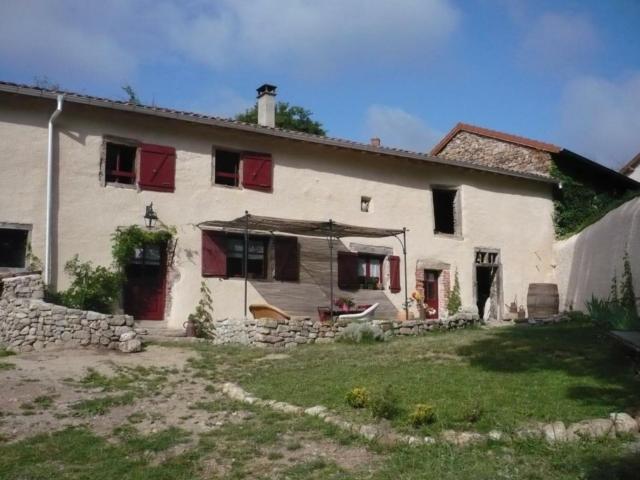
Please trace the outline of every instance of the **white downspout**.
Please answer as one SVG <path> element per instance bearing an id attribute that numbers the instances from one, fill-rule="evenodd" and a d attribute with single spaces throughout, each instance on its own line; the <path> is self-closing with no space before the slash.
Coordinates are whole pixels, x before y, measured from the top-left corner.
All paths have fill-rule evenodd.
<path id="1" fill-rule="evenodd" d="M 47 170 L 46 206 L 45 242 L 44 280 L 45 285 L 50 285 L 51 281 L 51 241 L 52 243 L 51 233 L 53 193 L 52 188 L 53 178 L 53 130 L 55 121 L 62 111 L 64 95 L 57 95 L 57 107 L 49 119 L 48 128 Z"/>

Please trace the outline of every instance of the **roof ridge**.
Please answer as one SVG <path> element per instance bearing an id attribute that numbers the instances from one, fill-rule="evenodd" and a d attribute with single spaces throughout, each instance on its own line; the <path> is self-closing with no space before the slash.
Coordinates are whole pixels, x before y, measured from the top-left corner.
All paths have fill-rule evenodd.
<path id="1" fill-rule="evenodd" d="M 620 168 L 619 172 L 622 174 L 627 175 L 633 172 L 640 164 L 640 152 L 637 154 L 628 162 L 622 167 Z"/>

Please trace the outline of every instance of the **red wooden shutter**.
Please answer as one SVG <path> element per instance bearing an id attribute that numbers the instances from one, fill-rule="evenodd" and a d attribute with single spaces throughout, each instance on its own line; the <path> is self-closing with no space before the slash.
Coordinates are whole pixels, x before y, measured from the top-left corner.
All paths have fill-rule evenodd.
<path id="1" fill-rule="evenodd" d="M 226 237 L 223 232 L 211 231 L 202 231 L 202 276 L 212 276 L 225 277 L 227 274 Z"/>
<path id="2" fill-rule="evenodd" d="M 175 171 L 176 153 L 174 148 L 165 146 L 146 144 L 142 144 L 140 151 L 140 164 L 139 185 L 141 189 L 145 190 L 164 191 L 173 192 L 175 189 Z"/>
<path id="3" fill-rule="evenodd" d="M 268 191 L 272 190 L 272 160 L 271 155 L 267 154 L 245 153 L 242 157 L 243 185 L 245 188 Z"/>
<path id="4" fill-rule="evenodd" d="M 390 284 L 389 288 L 392 293 L 397 293 L 401 291 L 400 274 L 400 258 L 397 256 L 390 256 L 389 258 L 390 280 Z"/>
<path id="5" fill-rule="evenodd" d="M 357 253 L 342 251 L 338 251 L 338 286 L 343 289 L 350 290 L 354 290 L 359 288 L 358 271 L 358 257 Z"/>
<path id="6" fill-rule="evenodd" d="M 275 237 L 274 241 L 275 259 L 275 272 L 274 279 L 281 281 L 299 281 L 299 259 L 298 242 L 296 237 Z"/>

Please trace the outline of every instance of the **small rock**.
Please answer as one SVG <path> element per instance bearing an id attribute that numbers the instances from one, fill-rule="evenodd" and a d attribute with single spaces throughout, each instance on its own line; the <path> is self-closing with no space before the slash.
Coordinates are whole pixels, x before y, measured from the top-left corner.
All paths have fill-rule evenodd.
<path id="1" fill-rule="evenodd" d="M 614 430 L 617 434 L 622 433 L 634 433 L 638 432 L 639 428 L 634 418 L 629 415 L 625 413 L 611 413 L 610 418 L 613 423 Z"/>
<path id="2" fill-rule="evenodd" d="M 567 433 L 571 439 L 574 435 L 580 437 L 592 438 L 615 437 L 615 431 L 613 421 L 609 419 L 593 419 L 591 420 L 586 420 L 572 424 L 567 429 Z"/>
<path id="3" fill-rule="evenodd" d="M 321 417 L 327 414 L 327 408 L 323 406 L 319 405 L 317 406 L 311 407 L 305 410 L 304 412 L 308 415 L 317 416 Z"/>
<path id="4" fill-rule="evenodd" d="M 489 439 L 495 441 L 499 441 L 503 439 L 504 438 L 504 434 L 502 432 L 495 430 L 491 430 L 487 435 Z"/>
<path id="5" fill-rule="evenodd" d="M 139 339 L 135 338 L 124 342 L 120 342 L 118 348 L 121 352 L 126 353 L 131 353 L 140 352 L 142 349 L 142 343 Z"/>
<path id="6" fill-rule="evenodd" d="M 122 333 L 119 338 L 120 343 L 121 342 L 126 342 L 134 339 L 138 336 L 137 335 L 136 333 L 132 331 L 127 331 L 129 332 Z"/>
<path id="7" fill-rule="evenodd" d="M 567 433 L 566 428 L 563 422 L 558 421 L 553 423 L 547 424 L 542 426 L 542 432 L 545 440 L 549 443 L 563 442 L 567 440 Z"/>
<path id="8" fill-rule="evenodd" d="M 379 432 L 377 428 L 373 425 L 362 425 L 359 429 L 359 433 L 368 440 L 374 440 L 378 435 L 379 437 Z"/>

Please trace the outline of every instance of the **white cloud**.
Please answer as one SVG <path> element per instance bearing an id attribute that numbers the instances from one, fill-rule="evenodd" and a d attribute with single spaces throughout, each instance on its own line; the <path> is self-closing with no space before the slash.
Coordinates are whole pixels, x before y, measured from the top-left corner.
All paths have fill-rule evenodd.
<path id="1" fill-rule="evenodd" d="M 560 137 L 566 139 L 565 143 L 570 149 L 574 149 L 587 157 L 613 167 L 617 167 L 629 160 L 640 151 L 640 70 L 618 82 L 589 76 L 579 77 L 570 82 L 565 90 L 561 108 L 561 122 Z"/>
<path id="2" fill-rule="evenodd" d="M 46 2 L 26 0 L 21 2 L 8 2 L 0 8 L 0 62 L 13 68 L 29 70 L 36 75 L 46 75 L 56 78 L 72 75 L 76 77 L 110 81 L 123 79 L 133 73 L 136 65 L 136 60 L 133 54 L 113 36 L 103 29 L 93 29 L 79 19 L 85 15 L 52 2 Z"/>
<path id="3" fill-rule="evenodd" d="M 216 69 L 249 66 L 272 68 L 283 67 L 298 73 L 326 72 L 347 67 L 349 63 L 392 66 L 404 61 L 421 59 L 441 46 L 458 25 L 460 15 L 449 0 L 403 0 L 372 2 L 368 0 L 197 0 L 89 0 L 82 2 L 70 0 L 23 0 L 19 2 L 5 2 L 0 8 L 0 62 L 54 76 L 60 74 L 111 79 L 129 76 L 139 65 L 176 60 L 192 62 Z"/>
<path id="4" fill-rule="evenodd" d="M 569 72 L 575 68 L 588 62 L 600 50 L 600 39 L 596 28 L 587 16 L 575 14 L 545 13 L 530 24 L 519 49 L 519 59 L 521 63 L 533 69 L 541 70 L 546 74 L 550 72 L 561 73 Z"/>
<path id="5" fill-rule="evenodd" d="M 429 151 L 442 137 L 442 133 L 428 126 L 424 120 L 399 108 L 381 105 L 373 105 L 367 110 L 366 119 L 366 133 L 372 137 L 380 137 L 382 145 L 421 152 Z"/>

